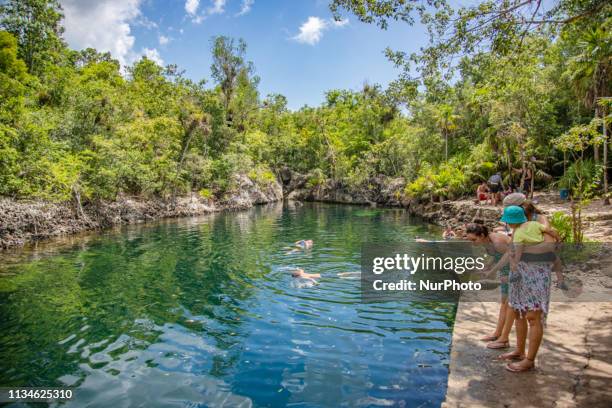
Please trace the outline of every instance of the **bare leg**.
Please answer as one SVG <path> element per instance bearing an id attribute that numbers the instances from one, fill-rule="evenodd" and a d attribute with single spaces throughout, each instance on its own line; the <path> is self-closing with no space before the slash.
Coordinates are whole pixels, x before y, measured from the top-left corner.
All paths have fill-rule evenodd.
<path id="1" fill-rule="evenodd" d="M 529 326 L 529 344 L 528 348 L 527 359 L 534 361 L 536 356 L 543 337 L 543 327 L 541 318 L 542 316 L 542 311 L 538 310 L 533 311 L 529 311 L 526 316 Z"/>
<path id="2" fill-rule="evenodd" d="M 497 325 L 495 330 L 495 334 L 498 336 L 500 335 L 503 329 L 506 316 L 507 304 L 507 299 L 505 299 L 501 301 Z"/>
<path id="3" fill-rule="evenodd" d="M 517 341 L 515 350 L 498 356 L 498 359 L 507 360 L 520 359 L 524 358 L 525 352 L 527 332 L 527 322 L 524 315 L 522 319 L 519 312 L 508 306 L 508 310 L 513 314 L 510 318 L 510 312 L 506 320 L 506 324 L 502 333 L 501 338 L 505 335 L 507 340 L 512 327 L 512 322 L 515 322 L 516 328 Z"/>
<path id="4" fill-rule="evenodd" d="M 508 335 L 504 338 L 502 334 L 504 331 L 508 317 L 509 312 L 511 316 L 510 330 L 513 320 L 514 322 L 514 315 L 513 311 L 509 308 L 507 298 L 503 297 L 500 305 L 500 309 L 496 328 L 494 334 L 490 337 L 493 341 L 487 344 L 487 348 L 494 349 L 501 349 L 509 347 L 508 340 Z"/>
<path id="5" fill-rule="evenodd" d="M 509 336 L 515 321 L 515 313 L 513 309 L 508 306 L 506 309 L 506 315 L 504 321 L 504 325 L 499 338 L 499 341 L 509 341 Z"/>
<path id="6" fill-rule="evenodd" d="M 556 257 L 552 268 L 555 273 L 557 279 L 557 283 L 561 285 L 564 281 L 564 278 L 562 270 L 563 268 L 561 261 L 558 256 Z"/>
<path id="7" fill-rule="evenodd" d="M 528 352 L 525 358 L 516 363 L 511 363 L 506 366 L 508 370 L 516 372 L 526 371 L 534 367 L 534 361 L 543 337 L 543 329 L 541 319 L 541 311 L 531 311 L 527 312 L 525 320 L 529 323 L 529 341 Z M 518 327 L 517 332 L 518 334 Z"/>
<path id="8" fill-rule="evenodd" d="M 528 330 L 526 317 L 524 316 L 521 317 L 519 312 L 515 310 L 515 321 L 517 340 L 516 349 L 521 355 L 525 355 L 526 342 Z"/>
<path id="9" fill-rule="evenodd" d="M 493 336 L 499 338 L 503 330 L 506 317 L 507 309 L 508 305 L 507 303 L 507 299 L 503 298 L 501 302 L 500 307 L 497 323 Z"/>

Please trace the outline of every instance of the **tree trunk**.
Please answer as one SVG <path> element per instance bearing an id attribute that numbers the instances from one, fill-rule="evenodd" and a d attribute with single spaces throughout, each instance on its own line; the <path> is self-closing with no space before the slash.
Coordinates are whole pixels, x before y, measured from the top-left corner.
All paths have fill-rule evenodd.
<path id="1" fill-rule="evenodd" d="M 519 189 L 522 191 L 524 187 L 526 174 L 527 164 L 525 159 L 525 155 L 524 151 L 523 146 L 520 147 L 521 153 L 520 152 L 521 167 L 522 165 L 521 171 L 521 175 Z"/>
<path id="2" fill-rule="evenodd" d="M 444 135 L 445 133 L 445 160 L 447 163 L 448 159 L 448 134 L 445 130 Z"/>
<path id="3" fill-rule="evenodd" d="M 603 205 L 610 205 L 610 201 L 608 195 L 608 146 L 607 127 L 605 119 L 605 112 L 602 112 L 603 130 L 604 141 L 603 142 L 603 164 L 604 196 L 604 200 Z"/>
<path id="4" fill-rule="evenodd" d="M 78 188 L 74 185 L 72 187 L 72 192 L 75 212 L 78 219 L 83 219 L 86 217 L 85 216 L 82 205 L 80 192 Z"/>
<path id="5" fill-rule="evenodd" d="M 534 192 L 535 176 L 535 165 L 533 165 L 531 169 L 531 176 L 530 195 L 529 199 L 533 199 Z"/>
<path id="6" fill-rule="evenodd" d="M 593 154 L 594 160 L 596 164 L 600 162 L 599 147 L 600 146 L 594 145 L 593 148 Z M 595 111 L 595 117 L 600 117 L 600 113 L 603 119 L 603 109 L 600 109 L 597 105 L 598 98 L 595 98 L 595 106 L 596 104 Z"/>
<path id="7" fill-rule="evenodd" d="M 197 122 L 193 121 L 188 127 L 185 133 L 186 139 L 185 144 L 178 161 L 176 171 L 176 175 L 177 179 L 174 182 L 172 193 L 172 206 L 176 205 L 177 185 L 178 179 L 180 176 L 180 171 L 181 173 L 183 163 L 191 141 L 195 132 L 196 127 L 196 123 Z"/>

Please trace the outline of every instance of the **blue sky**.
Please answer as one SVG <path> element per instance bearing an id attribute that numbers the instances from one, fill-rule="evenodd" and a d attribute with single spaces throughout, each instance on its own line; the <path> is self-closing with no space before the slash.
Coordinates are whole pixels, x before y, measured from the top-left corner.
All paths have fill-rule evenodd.
<path id="1" fill-rule="evenodd" d="M 316 106 L 323 101 L 325 91 L 336 88 L 360 89 L 364 82 L 386 84 L 399 74 L 382 54 L 385 47 L 407 51 L 415 51 L 426 43 L 426 31 L 420 26 L 409 27 L 404 23 L 393 24 L 386 32 L 373 25 L 361 24 L 351 14 L 341 23 L 334 23 L 326 0 L 90 0 L 61 0 L 65 13 L 66 39 L 71 47 L 79 49 L 90 45 L 102 51 L 110 51 L 124 63 L 130 63 L 144 54 L 165 64 L 174 63 L 186 71 L 186 76 L 196 80 L 204 78 L 210 81 L 210 38 L 218 34 L 245 39 L 248 45 L 247 56 L 255 65 L 257 74 L 261 77 L 260 94 L 279 93 L 287 96 L 290 108 L 297 109 L 305 104 Z"/>

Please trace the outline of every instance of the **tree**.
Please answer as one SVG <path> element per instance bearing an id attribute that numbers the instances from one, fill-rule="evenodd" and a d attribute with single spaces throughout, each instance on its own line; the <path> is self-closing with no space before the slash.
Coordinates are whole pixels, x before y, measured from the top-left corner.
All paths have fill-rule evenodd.
<path id="1" fill-rule="evenodd" d="M 582 100 L 587 109 L 595 109 L 595 117 L 603 117 L 598 100 L 612 95 L 612 32 L 612 18 L 608 18 L 603 24 L 595 24 L 578 32 L 579 37 L 575 41 L 576 54 L 568 61 L 567 74 L 573 84 L 577 94 Z M 599 161 L 599 147 L 594 145 L 594 160 Z"/>
<path id="2" fill-rule="evenodd" d="M 610 108 L 612 105 L 612 98 L 603 98 L 598 101 L 602 114 L 602 120 L 603 146 L 603 170 L 604 192 L 604 205 L 610 205 L 610 201 L 608 187 L 608 154 L 609 148 L 608 143 L 608 127 L 611 120 L 610 113 Z"/>
<path id="3" fill-rule="evenodd" d="M 0 6 L 0 27 L 14 35 L 19 43 L 19 55 L 25 62 L 30 72 L 40 69 L 42 64 L 46 61 L 52 52 L 57 51 L 63 47 L 61 36 L 63 29 L 60 23 L 63 17 L 59 0 L 8 0 Z"/>
<path id="4" fill-rule="evenodd" d="M 19 124 L 24 108 L 24 98 L 26 90 L 25 84 L 29 80 L 24 62 L 17 57 L 17 41 L 11 34 L 5 31 L 0 31 L 0 194 L 15 194 L 22 183 L 19 176 L 20 166 L 19 153 L 17 149 L 18 132 L 14 125 Z"/>
<path id="5" fill-rule="evenodd" d="M 526 37 L 533 31 L 544 33 L 551 31 L 557 31 L 567 26 L 610 14 L 612 6 L 608 0 L 559 0 L 553 3 L 548 3 L 541 0 L 487 0 L 453 10 L 448 0 L 332 0 L 330 8 L 336 19 L 342 18 L 342 10 L 355 14 L 361 22 L 375 23 L 383 29 L 387 28 L 390 21 L 401 21 L 413 26 L 417 18 L 427 27 L 430 35 L 430 44 L 422 50 L 421 55 L 413 54 L 409 56 L 403 52 L 387 50 L 388 57 L 407 72 L 415 63 L 422 77 L 428 77 L 440 70 L 448 70 L 446 78 L 450 80 L 454 57 L 460 54 L 474 54 L 489 50 L 501 55 L 510 55 L 521 50 Z"/>
<path id="6" fill-rule="evenodd" d="M 212 76 L 218 84 L 221 90 L 227 123 L 230 124 L 233 118 L 230 106 L 238 84 L 238 79 L 245 76 L 250 76 L 254 69 L 252 63 L 245 61 L 245 57 L 247 45 L 244 40 L 240 39 L 236 42 L 233 38 L 223 36 L 213 37 L 212 53 L 213 61 L 211 68 Z"/>
<path id="7" fill-rule="evenodd" d="M 448 142 L 449 136 L 457 127 L 457 121 L 460 117 L 453 112 L 453 107 L 449 105 L 445 104 L 441 104 L 436 107 L 435 114 L 436 122 L 442 132 L 445 142 L 445 161 L 448 161 Z"/>

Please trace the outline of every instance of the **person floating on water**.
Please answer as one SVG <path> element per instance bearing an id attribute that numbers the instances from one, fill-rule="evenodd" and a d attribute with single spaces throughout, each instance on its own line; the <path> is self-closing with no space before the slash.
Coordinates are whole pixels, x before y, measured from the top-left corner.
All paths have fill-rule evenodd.
<path id="1" fill-rule="evenodd" d="M 318 284 L 317 279 L 322 276 L 319 274 L 315 274 L 307 273 L 301 268 L 297 268 L 291 272 L 291 276 L 295 279 L 300 281 L 298 285 L 300 287 L 310 287 Z"/>
<path id="2" fill-rule="evenodd" d="M 302 249 L 309 249 L 313 247 L 313 240 L 299 240 L 294 243 L 295 245 L 296 246 Z"/>
<path id="3" fill-rule="evenodd" d="M 314 244 L 313 240 L 308 239 L 310 240 L 300 240 L 295 242 L 294 245 L 290 251 L 288 252 L 289 254 L 294 253 L 312 248 Z"/>
<path id="4" fill-rule="evenodd" d="M 353 271 L 349 272 L 341 272 L 337 274 L 338 277 L 344 279 L 359 279 L 361 276 L 361 271 Z"/>

